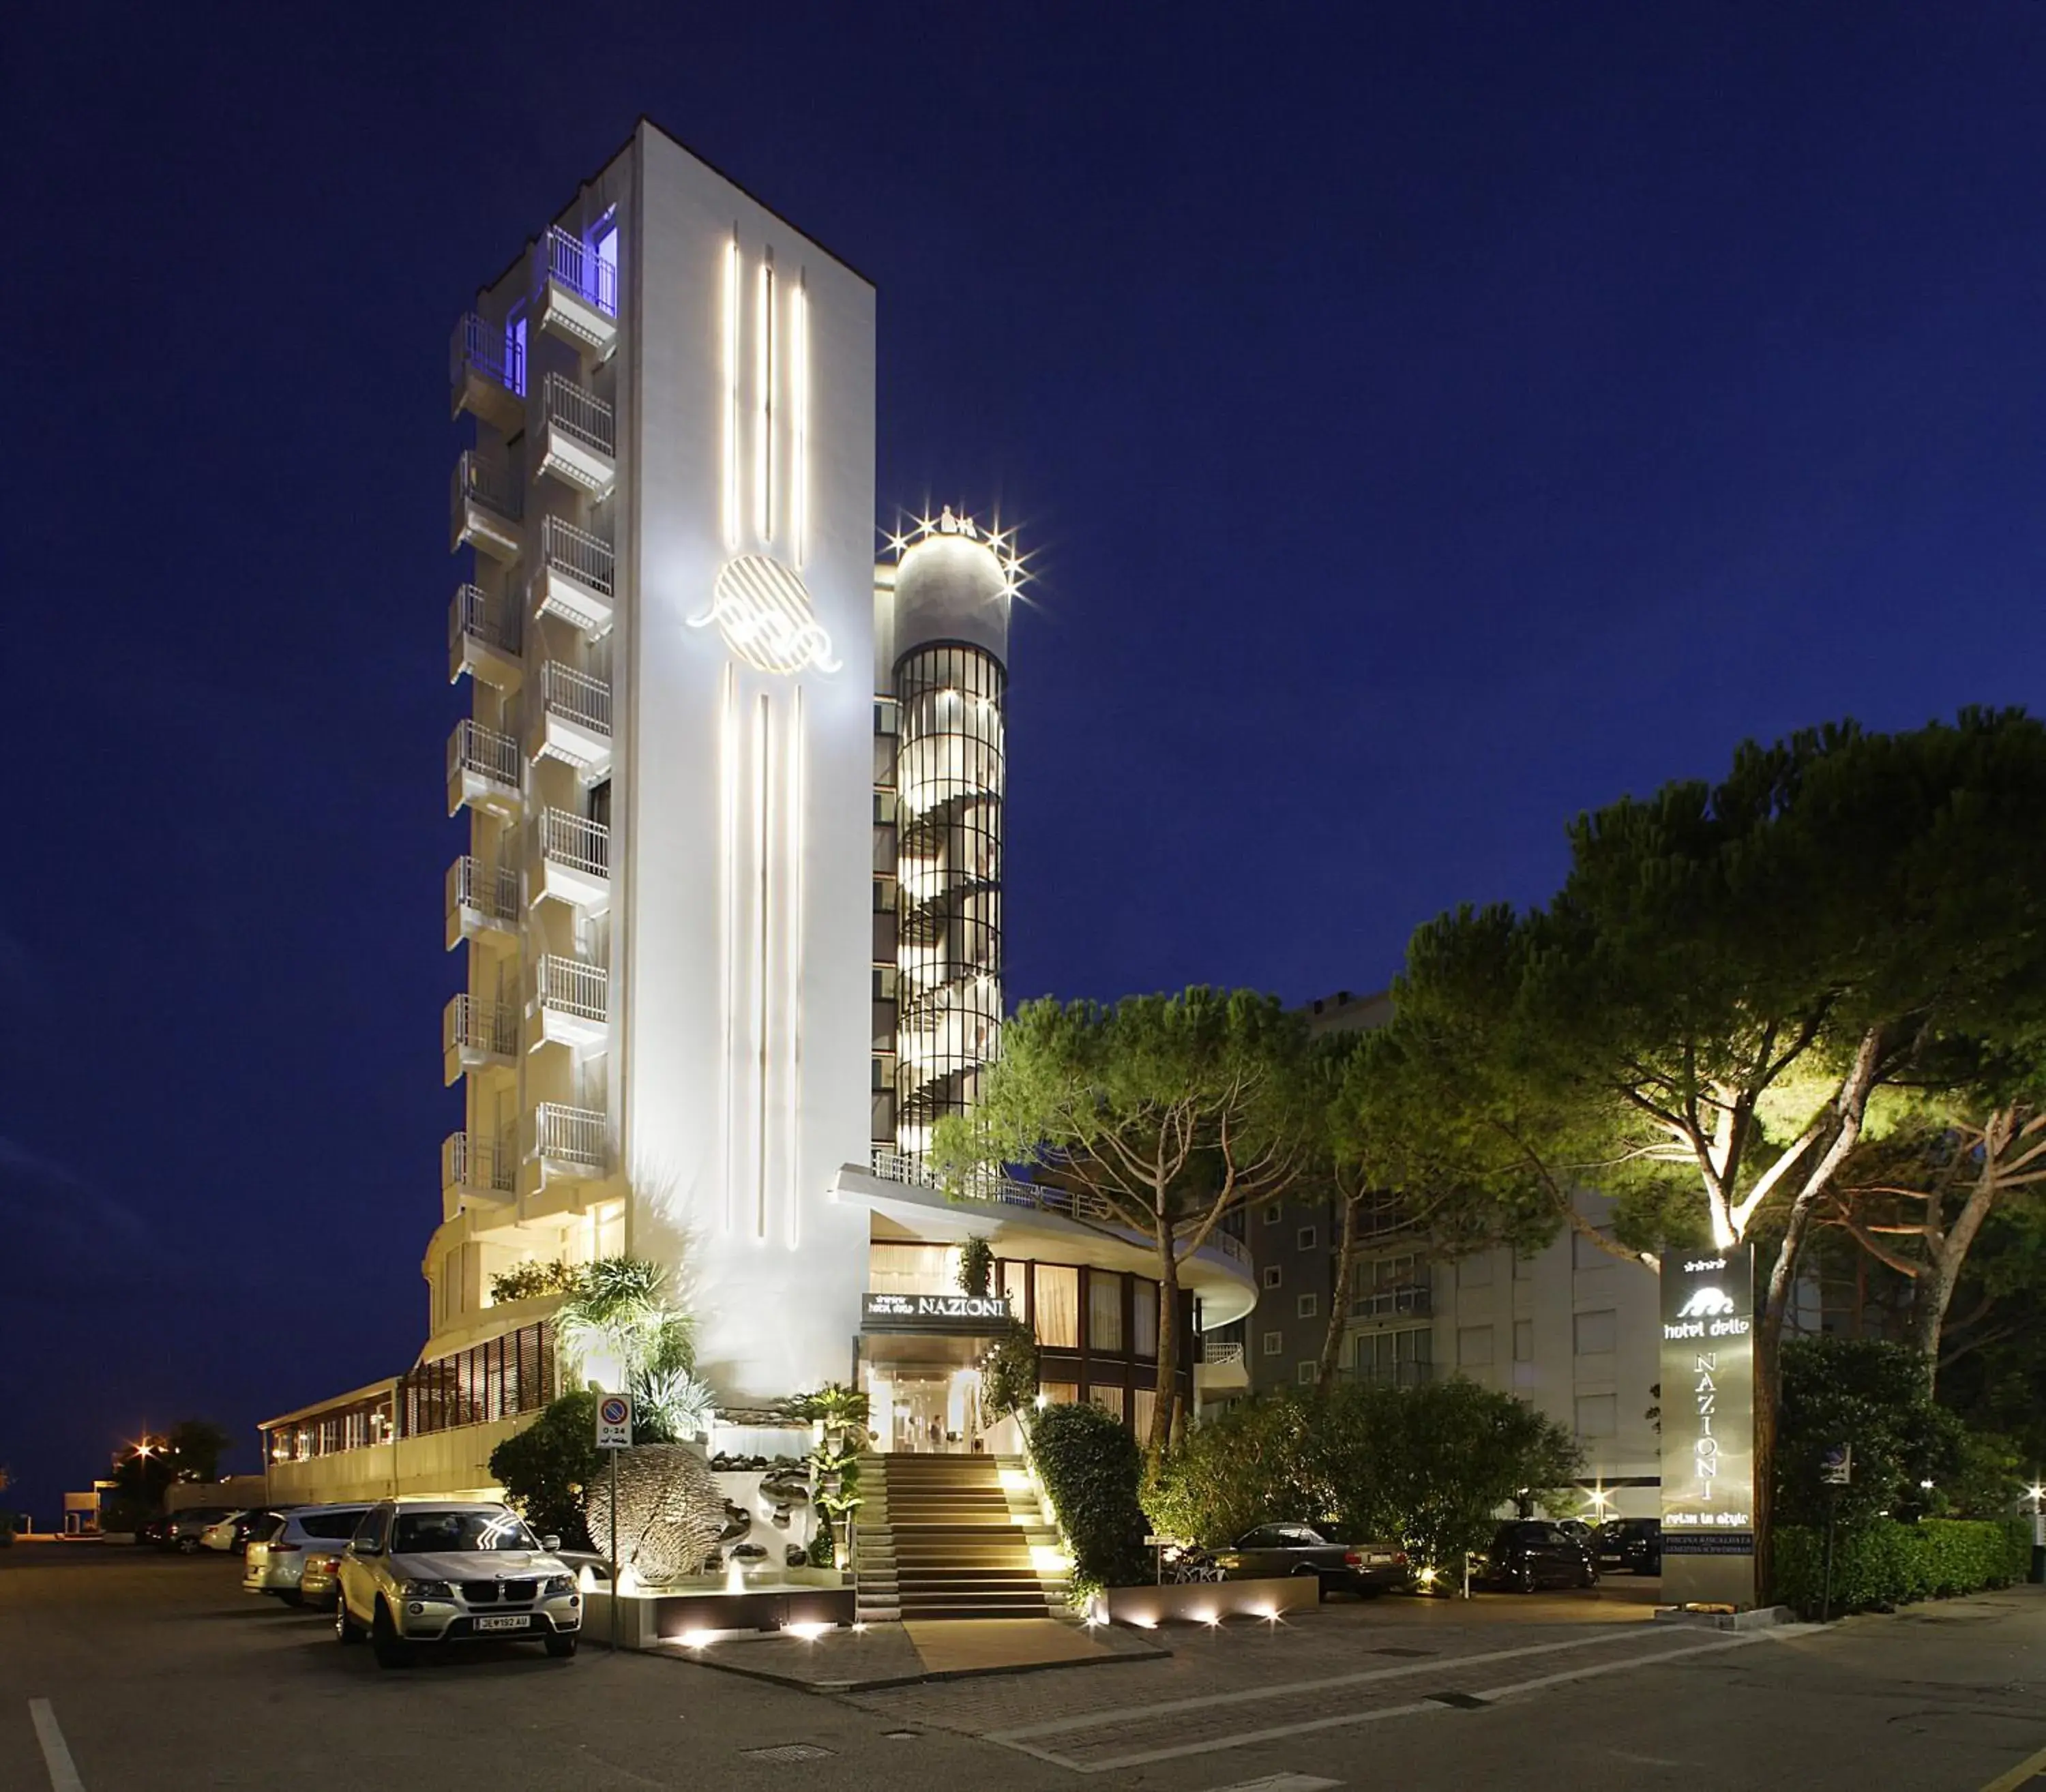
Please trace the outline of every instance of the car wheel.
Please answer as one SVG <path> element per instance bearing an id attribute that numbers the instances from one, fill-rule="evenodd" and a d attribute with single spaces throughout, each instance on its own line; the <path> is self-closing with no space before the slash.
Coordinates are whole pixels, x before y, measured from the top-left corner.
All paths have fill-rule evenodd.
<path id="1" fill-rule="evenodd" d="M 380 1601 L 373 1623 L 372 1638 L 373 1651 L 379 1668 L 397 1669 L 411 1666 L 414 1658 L 412 1647 L 402 1639 L 386 1605 Z"/>
<path id="2" fill-rule="evenodd" d="M 1538 1580 L 1534 1565 L 1530 1562 L 1523 1562 L 1513 1570 L 1511 1583 L 1516 1590 L 1524 1594 L 1533 1594 L 1538 1589 Z"/>
<path id="3" fill-rule="evenodd" d="M 577 1652 L 578 1637 L 574 1635 L 555 1634 L 546 1637 L 544 1645 L 547 1656 L 555 1659 L 572 1659 Z"/>
<path id="4" fill-rule="evenodd" d="M 357 1644 L 363 1640 L 364 1632 L 351 1616 L 345 1600 L 338 1594 L 334 1610 L 334 1630 L 337 1639 L 344 1644 Z"/>
<path id="5" fill-rule="evenodd" d="M 1577 1584 L 1582 1588 L 1587 1589 L 1596 1588 L 1599 1581 L 1599 1572 L 1596 1567 L 1587 1563 L 1583 1569 Z"/>
<path id="6" fill-rule="evenodd" d="M 180 1536 L 177 1541 L 176 1547 L 179 1552 L 189 1555 L 195 1554 L 199 1547 L 197 1538 L 188 1536 Z"/>

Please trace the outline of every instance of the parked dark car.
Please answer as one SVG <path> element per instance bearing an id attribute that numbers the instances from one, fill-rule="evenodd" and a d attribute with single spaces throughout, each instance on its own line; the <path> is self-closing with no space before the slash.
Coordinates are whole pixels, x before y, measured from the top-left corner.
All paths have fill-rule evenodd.
<path id="1" fill-rule="evenodd" d="M 1660 1575 L 1662 1567 L 1660 1520 L 1648 1518 L 1622 1518 L 1608 1521 L 1596 1532 L 1594 1546 L 1601 1569 L 1622 1570 L 1639 1575 Z"/>
<path id="2" fill-rule="evenodd" d="M 1407 1583 L 1409 1560 L 1399 1544 L 1380 1541 L 1342 1542 L 1326 1527 L 1299 1523 L 1276 1523 L 1257 1527 L 1214 1558 L 1228 1578 L 1253 1578 L 1314 1574 L 1320 1579 L 1322 1592 L 1345 1591 L 1366 1597 Z"/>
<path id="3" fill-rule="evenodd" d="M 133 1534 L 133 1541 L 137 1547 L 145 1545 L 160 1548 L 167 1547 L 170 1520 L 166 1516 L 158 1515 L 145 1519 L 138 1524 Z"/>
<path id="4" fill-rule="evenodd" d="M 1546 1520 L 1520 1520 L 1500 1524 L 1488 1550 L 1473 1558 L 1473 1580 L 1484 1585 L 1531 1593 L 1542 1586 L 1590 1587 L 1596 1584 L 1600 1571 L 1592 1551 Z"/>
<path id="5" fill-rule="evenodd" d="M 234 1509 L 218 1506 L 183 1509 L 168 1516 L 165 1531 L 157 1547 L 188 1554 L 195 1553 L 200 1548 L 203 1533 L 215 1524 L 232 1516 Z"/>

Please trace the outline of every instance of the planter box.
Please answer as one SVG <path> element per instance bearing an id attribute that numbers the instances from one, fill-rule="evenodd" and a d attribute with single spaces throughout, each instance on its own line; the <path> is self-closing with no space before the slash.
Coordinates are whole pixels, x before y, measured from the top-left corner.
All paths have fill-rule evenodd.
<path id="1" fill-rule="evenodd" d="M 1206 1623 L 1230 1617 L 1270 1618 L 1287 1612 L 1318 1607 L 1321 1583 L 1313 1575 L 1230 1580 L 1218 1583 L 1168 1584 L 1110 1589 L 1096 1597 L 1093 1614 L 1097 1619 L 1149 1628 L 1165 1621 Z"/>
<path id="2" fill-rule="evenodd" d="M 627 1595 L 619 1601 L 619 1644 L 623 1647 L 647 1650 L 693 1632 L 778 1631 L 793 1624 L 852 1624 L 855 1617 L 856 1590 L 833 1570 L 809 1570 L 833 1584 L 782 1584 L 732 1594 L 709 1588 L 682 1589 Z M 584 1594 L 583 1638 L 594 1646 L 609 1638 L 610 1596 L 601 1590 Z"/>

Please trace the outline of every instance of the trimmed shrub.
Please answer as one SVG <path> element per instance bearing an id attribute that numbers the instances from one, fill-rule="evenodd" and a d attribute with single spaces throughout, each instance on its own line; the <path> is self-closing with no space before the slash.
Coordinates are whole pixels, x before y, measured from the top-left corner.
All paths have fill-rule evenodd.
<path id="1" fill-rule="evenodd" d="M 563 1395 L 550 1404 L 532 1424 L 498 1444 L 489 1458 L 489 1473 L 505 1489 L 508 1500 L 539 1533 L 558 1535 L 566 1547 L 586 1548 L 592 1547 L 583 1513 L 586 1490 L 605 1470 L 604 1453 L 596 1450 L 594 1438 L 597 1395 L 586 1391 Z"/>
<path id="2" fill-rule="evenodd" d="M 1967 1594 L 2022 1581 L 2029 1569 L 2031 1547 L 2029 1528 L 2024 1522 L 1928 1519 L 1909 1524 L 1879 1520 L 1838 1529 L 1835 1539 L 1831 1605 L 1834 1613 L 1886 1609 L 1923 1599 Z M 1779 1525 L 1774 1532 L 1775 1598 L 1805 1616 L 1815 1616 L 1823 1609 L 1825 1536 L 1821 1528 Z"/>
<path id="3" fill-rule="evenodd" d="M 1152 1566 L 1142 1541 L 1148 1527 L 1137 1493 L 1142 1473 L 1142 1457 L 1132 1436 L 1118 1420 L 1090 1404 L 1053 1405 L 1035 1412 L 1029 1425 L 1031 1456 L 1074 1557 L 1073 1590 L 1076 1600 L 1100 1587 L 1140 1584 L 1152 1578 Z"/>

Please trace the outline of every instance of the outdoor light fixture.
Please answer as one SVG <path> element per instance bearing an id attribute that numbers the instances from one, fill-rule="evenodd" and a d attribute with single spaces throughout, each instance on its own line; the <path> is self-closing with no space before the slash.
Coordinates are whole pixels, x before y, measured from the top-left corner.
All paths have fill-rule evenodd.
<path id="1" fill-rule="evenodd" d="M 681 1633 L 676 1640 L 681 1645 L 692 1650 L 701 1650 L 713 1640 L 716 1633 L 709 1630 L 693 1629 Z"/>
<path id="2" fill-rule="evenodd" d="M 813 1642 L 834 1628 L 832 1624 L 820 1622 L 807 1621 L 785 1624 L 783 1628 L 787 1633 L 798 1637 L 807 1642 Z"/>

